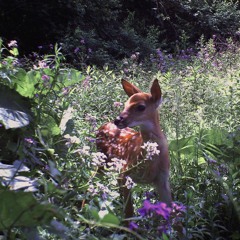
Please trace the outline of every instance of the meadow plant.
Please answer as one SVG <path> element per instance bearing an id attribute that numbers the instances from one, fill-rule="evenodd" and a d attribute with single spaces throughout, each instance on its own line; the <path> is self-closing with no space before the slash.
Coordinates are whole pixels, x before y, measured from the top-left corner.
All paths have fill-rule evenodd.
<path id="1" fill-rule="evenodd" d="M 38 182 L 35 192 L 27 194 L 21 190 L 15 191 L 8 189 L 1 184 L 0 203 L 5 205 L 5 209 L 12 209 L 20 214 L 24 212 L 26 204 L 37 207 L 19 223 L 13 214 L 0 212 L 0 229 L 6 236 L 31 237 L 25 230 L 30 229 L 36 236 L 51 240 L 55 237 L 73 239 L 93 239 L 101 237 L 107 239 L 175 239 L 179 238 L 192 239 L 239 239 L 239 200 L 240 196 L 239 177 L 239 150 L 240 142 L 239 125 L 239 107 L 240 91 L 239 86 L 240 52 L 239 43 L 229 39 L 224 42 L 216 36 L 206 43 L 201 37 L 197 48 L 180 50 L 175 54 L 171 55 L 158 49 L 150 57 L 148 62 L 141 62 L 141 54 L 135 53 L 118 65 L 118 69 L 113 70 L 106 66 L 103 69 L 82 65 L 83 73 L 62 64 L 64 58 L 58 45 L 53 49 L 54 53 L 46 56 L 35 56 L 33 61 L 19 59 L 16 43 L 3 46 L 1 41 L 0 72 L 0 83 L 31 101 L 32 121 L 28 127 L 21 127 L 21 131 L 9 129 L 7 133 L 4 127 L 7 123 L 1 119 L 0 132 L 0 144 L 6 148 L 1 153 L 1 163 L 10 165 L 16 158 L 32 170 L 24 174 Z M 159 78 L 163 91 L 163 102 L 161 108 L 161 124 L 168 139 L 171 158 L 171 185 L 174 202 L 170 208 L 158 201 L 153 189 L 145 185 L 135 185 L 130 175 L 127 179 L 127 187 L 134 188 L 133 197 L 136 211 L 127 228 L 124 224 L 122 201 L 119 193 L 118 178 L 122 168 L 125 164 L 125 159 L 115 159 L 111 162 L 106 162 L 106 157 L 95 150 L 95 132 L 103 123 L 113 120 L 118 114 L 126 97 L 119 83 L 122 78 L 130 79 L 143 89 L 147 89 L 150 83 L 146 79 Z M 154 143 L 149 143 L 142 146 L 147 155 L 145 161 L 151 161 L 152 156 L 159 153 Z M 85 47 L 85 42 L 81 42 L 75 52 L 80 56 Z M 39 220 L 29 224 L 30 214 Z M 12 199 L 17 199 L 24 204 L 19 206 Z M 21 173 L 17 172 L 12 178 L 16 180 Z M 9 225 L 4 221 L 9 218 L 13 219 Z M 18 101 L 25 110 L 27 105 Z M 47 218 L 42 220 L 42 211 Z M 16 121 L 22 119 L 17 115 Z"/>

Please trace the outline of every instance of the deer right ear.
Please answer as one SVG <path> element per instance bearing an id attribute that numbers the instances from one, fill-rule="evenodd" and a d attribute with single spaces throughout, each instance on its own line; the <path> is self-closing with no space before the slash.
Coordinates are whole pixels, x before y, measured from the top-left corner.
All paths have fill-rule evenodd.
<path id="1" fill-rule="evenodd" d="M 161 89 L 160 87 L 157 79 L 155 79 L 151 87 L 151 93 L 153 101 L 156 102 L 157 106 L 159 106 L 162 100 L 162 94 Z"/>
<path id="2" fill-rule="evenodd" d="M 143 92 L 142 91 L 127 81 L 123 79 L 122 79 L 121 83 L 122 83 L 123 88 L 127 95 L 130 97 L 134 94 L 139 93 Z"/>

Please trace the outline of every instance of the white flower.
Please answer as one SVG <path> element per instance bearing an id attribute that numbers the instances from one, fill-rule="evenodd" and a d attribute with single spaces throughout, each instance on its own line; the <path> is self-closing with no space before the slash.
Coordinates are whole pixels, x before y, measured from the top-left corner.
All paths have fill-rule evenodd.
<path id="1" fill-rule="evenodd" d="M 126 163 L 126 161 L 121 159 L 116 158 L 112 158 L 111 160 L 112 161 L 106 164 L 110 167 L 109 170 L 114 170 L 112 171 L 120 172 L 123 167 Z"/>
<path id="2" fill-rule="evenodd" d="M 88 146 L 83 146 L 83 148 L 82 149 L 78 149 L 73 152 L 75 153 L 79 153 L 81 155 L 89 156 L 90 154 L 89 150 L 90 152 L 90 147 Z"/>
<path id="3" fill-rule="evenodd" d="M 18 45 L 17 46 L 17 41 L 16 40 L 12 40 L 12 42 L 11 40 L 9 44 L 8 42 L 8 47 L 12 47 L 10 48 L 14 47 L 17 47 Z"/>
<path id="4" fill-rule="evenodd" d="M 70 147 L 74 144 L 79 144 L 80 143 L 80 139 L 75 136 L 70 136 L 69 134 L 65 134 L 67 135 L 64 135 L 64 137 L 67 141 L 65 145 L 68 147 Z"/>
<path id="5" fill-rule="evenodd" d="M 160 152 L 161 151 L 157 149 L 158 145 L 156 142 L 151 142 L 147 141 L 149 142 L 143 143 L 145 144 L 141 147 L 146 150 L 146 160 L 152 160 L 152 159 L 154 155 L 158 155 Z"/>
<path id="6" fill-rule="evenodd" d="M 126 181 L 125 186 L 128 188 L 126 189 L 131 189 L 132 188 L 136 185 L 133 181 L 131 177 L 127 176 L 125 177 L 126 179 Z"/>
<path id="7" fill-rule="evenodd" d="M 106 157 L 107 159 L 106 155 L 100 152 L 96 152 L 98 153 L 92 153 L 92 161 L 91 163 L 95 166 L 105 166 L 106 162 Z"/>

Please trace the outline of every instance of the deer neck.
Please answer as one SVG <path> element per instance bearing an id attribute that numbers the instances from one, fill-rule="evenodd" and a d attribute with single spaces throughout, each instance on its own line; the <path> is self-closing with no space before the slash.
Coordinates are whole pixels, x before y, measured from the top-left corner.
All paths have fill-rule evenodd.
<path id="1" fill-rule="evenodd" d="M 150 141 L 152 142 L 156 142 L 159 144 L 163 135 L 159 122 L 159 115 L 157 111 L 156 111 L 153 117 L 150 118 L 152 119 L 148 121 L 144 124 L 140 126 L 140 131 L 144 142 Z"/>
<path id="2" fill-rule="evenodd" d="M 156 155 L 154 159 L 156 160 L 155 163 L 159 161 L 161 161 L 161 165 L 153 165 L 154 167 L 155 168 L 161 171 L 165 171 L 168 176 L 168 174 L 170 163 L 167 140 L 164 134 L 161 129 L 159 121 L 159 116 L 157 111 L 153 119 L 151 117 L 152 121 L 145 125 L 141 126 L 140 125 L 140 130 L 143 141 L 144 142 L 148 142 L 148 141 L 152 142 L 156 142 L 158 144 L 158 148 L 160 151 L 159 155 Z"/>

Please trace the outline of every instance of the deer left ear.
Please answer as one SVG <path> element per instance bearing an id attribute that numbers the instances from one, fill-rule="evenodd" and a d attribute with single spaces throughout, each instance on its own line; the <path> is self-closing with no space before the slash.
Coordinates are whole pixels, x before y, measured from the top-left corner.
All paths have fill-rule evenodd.
<path id="1" fill-rule="evenodd" d="M 152 100 L 158 105 L 156 106 L 159 106 L 162 100 L 162 94 L 160 86 L 157 79 L 156 78 L 153 82 L 152 87 L 151 85 L 151 89 L 150 91 L 152 96 Z"/>

